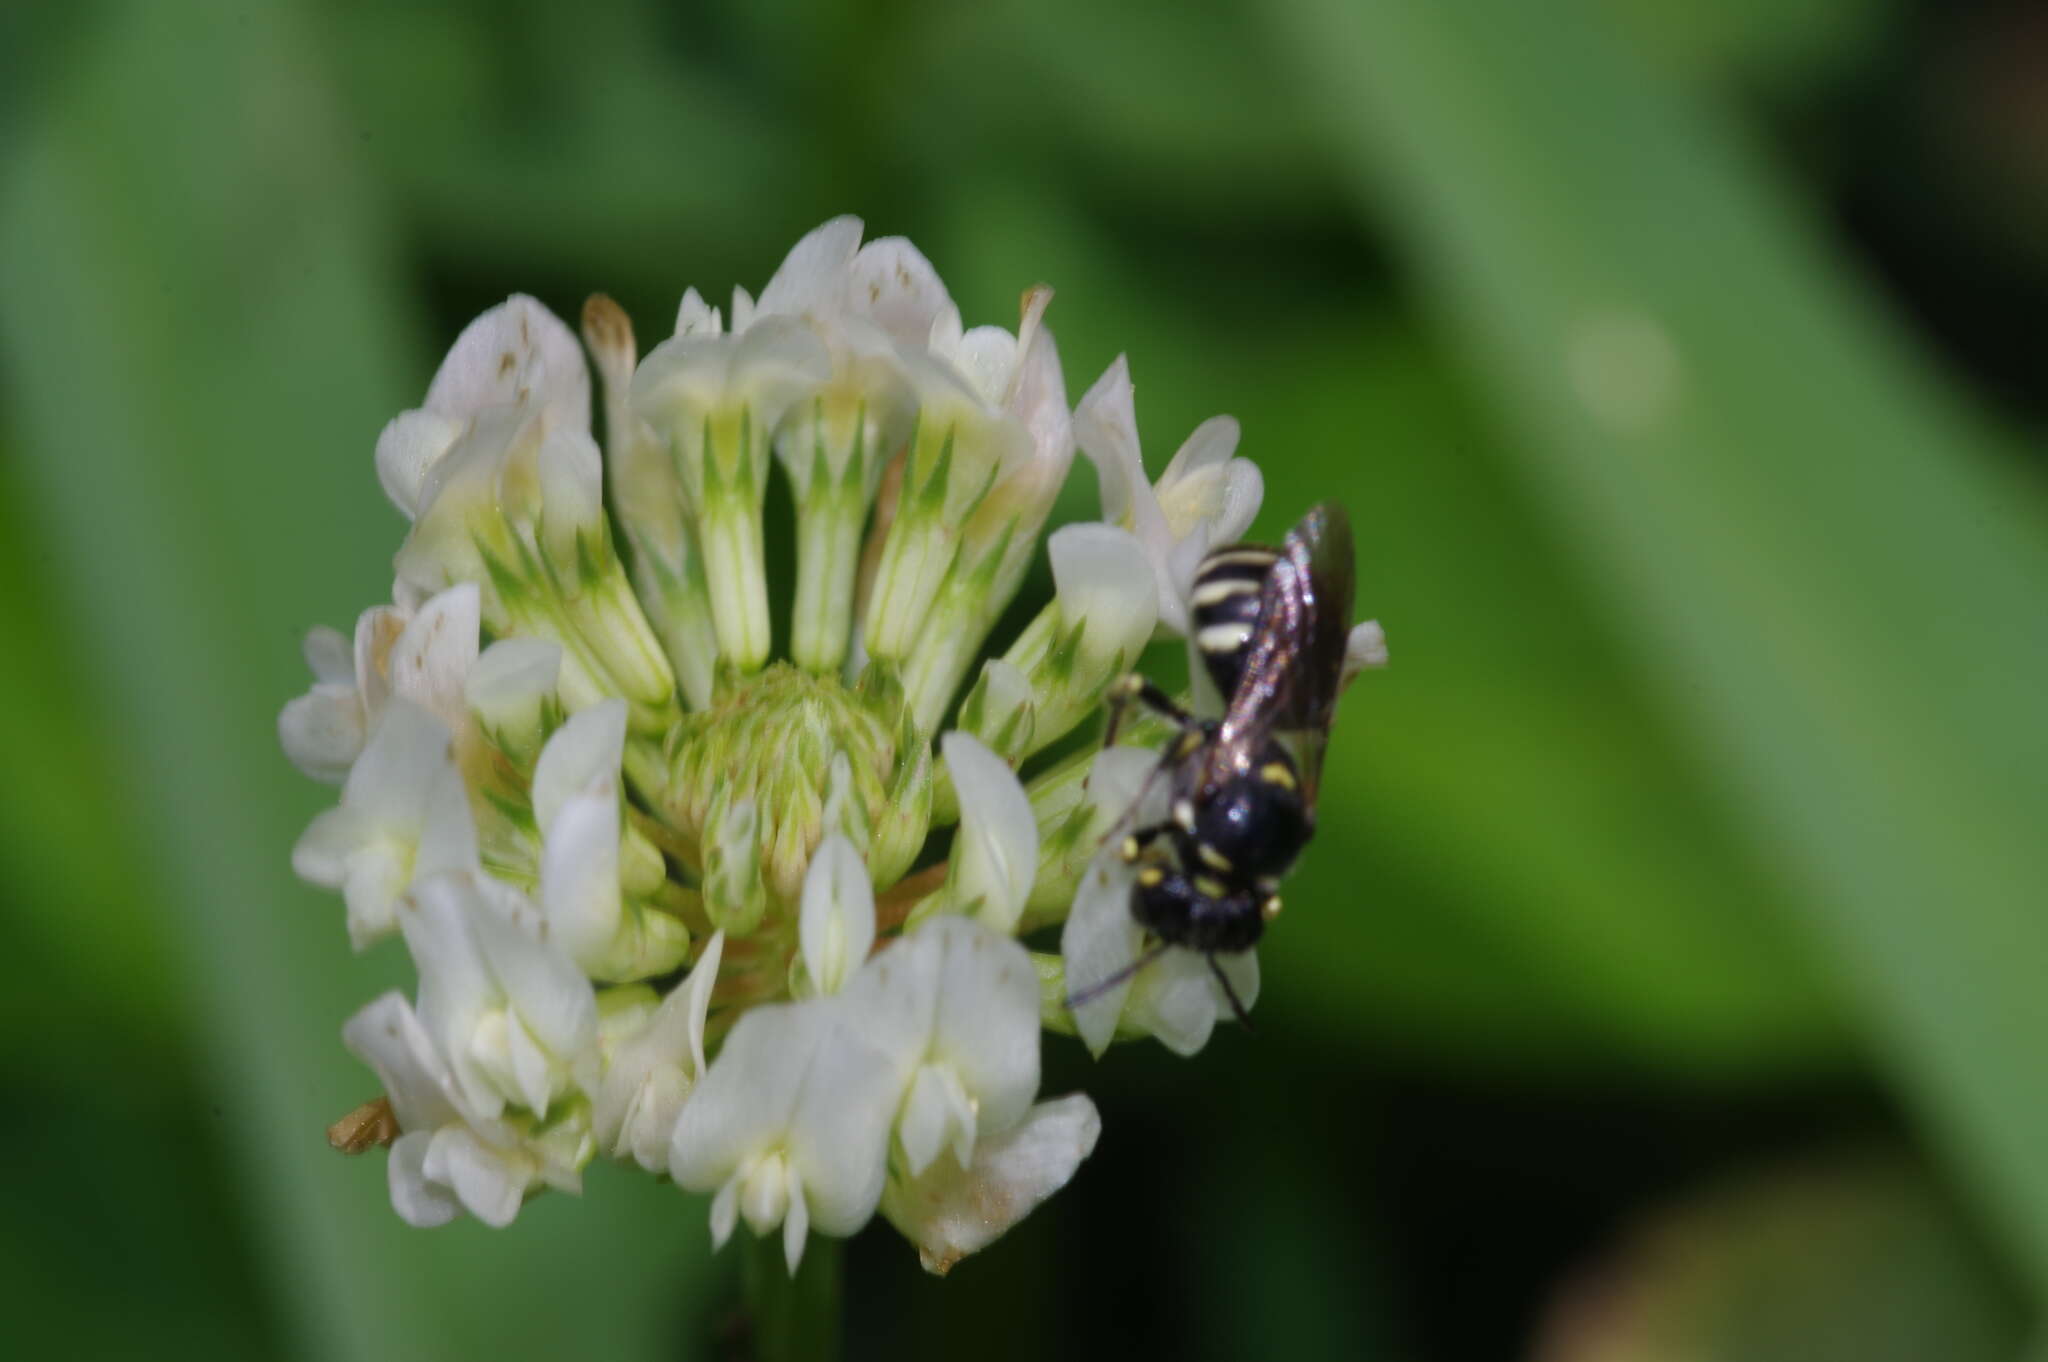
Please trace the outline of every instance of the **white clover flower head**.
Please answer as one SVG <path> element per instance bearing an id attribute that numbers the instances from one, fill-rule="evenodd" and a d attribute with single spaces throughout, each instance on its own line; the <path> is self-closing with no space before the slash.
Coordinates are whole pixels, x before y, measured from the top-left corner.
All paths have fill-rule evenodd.
<path id="1" fill-rule="evenodd" d="M 390 1134 L 393 1206 L 412 1224 L 438 1224 L 462 1212 L 500 1226 L 540 1187 L 574 1190 L 589 1158 L 628 1162 L 708 1196 L 712 1238 L 776 1234 L 793 1269 L 812 1233 L 848 1235 L 881 1211 L 938 1272 L 987 1244 L 1073 1177 L 1101 1128 L 1085 1095 L 1040 1100 L 1040 1032 L 1155 1036 L 1183 1052 L 1199 1048 L 1219 1014 L 1204 960 L 1171 958 L 1069 1016 L 1063 979 L 1128 965 L 1144 945 L 1101 847 L 1156 764 L 1164 730 L 1138 725 L 1128 746 L 1049 759 L 1102 705 L 1161 623 L 1181 628 L 1187 607 L 1169 588 L 1204 548 L 1241 532 L 1259 493 L 1227 420 L 1202 426 L 1155 486 L 1145 482 L 1122 364 L 1071 414 L 1042 286 L 1025 292 L 1017 328 L 967 327 L 931 264 L 904 239 L 863 240 L 860 221 L 840 217 L 803 238 L 757 296 L 736 288 L 725 312 L 686 290 L 673 333 L 643 356 L 623 310 L 593 297 L 581 322 L 601 383 L 602 451 L 593 436 L 591 382 L 571 331 L 537 301 L 518 295 L 463 330 L 418 408 L 393 420 L 376 444 L 377 476 L 412 525 L 396 555 L 396 602 L 364 613 L 353 641 L 319 630 L 306 641 L 315 684 L 279 718 L 287 756 L 341 793 L 293 851 L 300 875 L 341 893 L 356 948 L 399 935 L 419 974 L 415 998 L 379 997 L 343 1033 L 384 1084 L 386 1104 L 335 1128 L 351 1150 Z M 1044 532 L 1080 429 L 1101 474 L 1105 519 Z M 794 506 L 795 582 L 770 591 L 766 487 L 779 468 Z M 1015 637 L 991 638 L 1041 550 L 1049 557 L 1055 596 Z M 1064 959 L 1018 939 L 1064 926 Z M 1384 646 L 1361 626 L 1351 657 L 1368 666 Z M 1231 966 L 1249 999 L 1257 969 L 1248 956 Z"/>

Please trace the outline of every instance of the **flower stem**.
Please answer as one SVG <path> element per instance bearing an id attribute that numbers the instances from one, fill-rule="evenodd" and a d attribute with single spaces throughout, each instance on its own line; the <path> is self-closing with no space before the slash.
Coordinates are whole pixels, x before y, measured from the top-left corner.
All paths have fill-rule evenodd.
<path id="1" fill-rule="evenodd" d="M 841 1353 L 842 1241 L 820 1235 L 811 1235 L 795 1277 L 786 1269 L 781 1233 L 746 1239 L 742 1273 L 743 1301 L 751 1334 L 751 1362 L 835 1362 Z"/>

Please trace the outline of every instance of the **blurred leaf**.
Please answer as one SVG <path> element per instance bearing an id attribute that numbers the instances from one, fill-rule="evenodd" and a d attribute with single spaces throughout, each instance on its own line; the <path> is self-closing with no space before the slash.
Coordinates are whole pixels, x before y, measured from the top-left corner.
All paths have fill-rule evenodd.
<path id="1" fill-rule="evenodd" d="M 824 203 L 795 211 L 787 232 L 730 212 L 733 203 L 778 202 L 800 187 L 775 183 L 775 170 L 803 158 L 802 123 L 776 107 L 700 43 L 678 41 L 670 25 L 702 26 L 706 16 L 695 9 L 678 14 L 634 0 L 589 0 L 572 8 L 546 4 L 327 4 L 319 6 L 339 54 L 332 65 L 359 157 L 388 184 L 398 210 L 458 279 L 498 280 L 505 271 L 554 270 L 578 290 L 660 286 L 670 316 L 685 282 L 709 265 L 730 273 L 744 244 L 761 234 L 780 244 L 835 211 L 829 184 L 815 186 Z M 494 282 L 485 286 L 493 301 L 507 290 Z"/>
<path id="2" fill-rule="evenodd" d="M 1672 92 L 1571 4 L 1427 6 L 1297 0 L 1277 11 L 1368 201 L 1388 219 L 1528 465 L 1532 487 L 1593 572 L 1720 791 L 1799 899 L 1860 1007 L 1877 1056 L 1949 1153 L 2036 1283 L 2048 1285 L 2048 1077 L 2037 1043 L 2048 1032 L 2047 919 L 2048 729 L 2040 709 L 2048 688 L 2048 543 L 2038 495 L 2023 496 L 1868 304 L 1850 292 L 1729 131 Z"/>
<path id="3" fill-rule="evenodd" d="M 1808 94 L 1816 83 L 1859 64 L 1902 7 L 1897 0 L 1718 0 L 1717 4 L 1690 0 L 1594 0 L 1595 13 L 1611 16 L 1615 26 L 1672 69 L 1726 83 L 1744 81 L 1769 86 L 1773 92 Z"/>
<path id="4" fill-rule="evenodd" d="M 300 826 L 333 794 L 297 779 L 274 746 L 279 703 L 305 684 L 295 646 L 302 626 L 324 615 L 338 624 L 384 592 L 400 525 L 379 503 L 369 455 L 378 425 L 421 389 L 431 369 L 403 321 L 380 205 L 357 171 L 328 76 L 295 8 L 220 3 L 119 6 L 0 172 L 0 332 L 27 491 L 58 553 L 36 580 L 68 636 L 33 648 L 75 648 L 96 724 L 117 761 L 119 806 L 95 810 L 99 839 L 73 836 L 69 855 L 115 861 L 127 892 L 162 915 L 170 948 L 155 968 L 193 1006 L 205 1067 L 194 1101 L 218 1110 L 219 1155 L 258 1249 L 257 1265 L 295 1355 L 346 1358 L 665 1354 L 709 1282 L 701 1206 L 632 1178 L 594 1169 L 587 1198 L 540 1197 L 509 1236 L 465 1224 L 428 1235 L 402 1226 L 388 1208 L 382 1156 L 348 1162 L 324 1148 L 323 1125 L 375 1086 L 337 1042 L 341 1020 L 399 973 L 393 952 L 351 962 L 336 902 L 291 883 L 287 853 Z M 77 884 L 98 884 L 103 868 L 82 864 Z M 68 780 L 61 751 L 42 775 Z M 180 1253 L 175 1238 L 146 1253 Z"/>
<path id="5" fill-rule="evenodd" d="M 2001 1287 L 1985 1254 L 1926 1175 L 1902 1160 L 1865 1153 L 1823 1165 L 1754 1176 L 1691 1199 L 1628 1236 L 1612 1261 L 1577 1281 L 1555 1302 L 1533 1352 L 1534 1362 L 1911 1362 L 1937 1357 L 1952 1362 L 2003 1362 L 2017 1355 L 2027 1324 L 2018 1303 Z"/>
<path id="6" fill-rule="evenodd" d="M 903 144 L 927 146 L 955 165 L 995 147 L 1007 148 L 1012 174 L 1057 158 L 1082 176 L 1100 178 L 1100 192 L 1138 213 L 1175 218 L 1179 230 L 1213 230 L 1227 222 L 1262 225 L 1329 202 L 1330 191 L 1309 135 L 1313 118 L 1266 54 L 1271 38 L 1245 6 L 1213 0 L 1168 0 L 1106 6 L 1081 0 L 1006 0 L 969 6 L 926 5 L 903 39 L 919 69 L 920 100 L 893 107 Z M 955 115 L 941 124 L 928 117 L 933 98 Z"/>
<path id="7" fill-rule="evenodd" d="M 0 1055 L 19 1077 L 30 1071 L 65 1072 L 121 1034 L 151 1037 L 153 1051 L 175 1047 L 182 997 L 159 968 L 167 935 L 153 895 L 139 889 L 131 849 L 114 845 L 107 814 L 115 799 L 115 754 L 86 695 L 78 658 L 48 643 L 59 633 L 58 603 L 42 589 L 56 571 L 57 547 L 46 526 L 26 511 L 19 459 L 0 456 L 0 637 L 11 642 L 0 654 L 0 749 L 21 778 L 0 782 L 0 900 L 17 932 L 9 942 L 16 967 L 10 987 L 0 993 Z M 7 439 L 0 454 L 11 457 L 20 445 Z"/>

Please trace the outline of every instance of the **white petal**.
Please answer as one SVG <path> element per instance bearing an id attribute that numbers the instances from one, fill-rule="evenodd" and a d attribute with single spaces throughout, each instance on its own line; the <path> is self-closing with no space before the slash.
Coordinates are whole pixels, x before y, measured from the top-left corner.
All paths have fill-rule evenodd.
<path id="1" fill-rule="evenodd" d="M 800 1182 L 792 1181 L 788 1187 L 789 1201 L 783 1219 L 783 1241 L 786 1267 L 792 1277 L 796 1274 L 807 1240 L 809 1221 L 808 1207 L 803 1186 Z"/>
<path id="2" fill-rule="evenodd" d="M 682 986 L 671 991 L 633 1033 L 618 1044 L 606 1067 L 594 1104 L 593 1123 L 600 1142 L 618 1158 L 628 1152 L 650 1173 L 664 1169 L 678 1113 L 697 1079 L 704 1073 L 704 1025 L 725 937 L 715 932 Z"/>
<path id="3" fill-rule="evenodd" d="M 1207 959 L 1199 952 L 1170 948 L 1135 979 L 1130 1001 L 1131 1020 L 1175 1053 L 1185 1056 L 1198 1052 L 1208 1041 L 1220 1011 L 1217 988 Z"/>
<path id="4" fill-rule="evenodd" d="M 1020 324 L 1019 339 L 1020 351 L 1005 402 L 1006 413 L 1021 423 L 1030 435 L 1042 478 L 1055 487 L 1063 478 L 1075 449 L 1071 415 L 1059 358 L 1052 334 L 1038 323 L 1051 297 L 1051 290 L 1041 287 L 1027 295 L 1024 321 Z"/>
<path id="5" fill-rule="evenodd" d="M 788 1156 L 802 1183 L 814 1226 L 824 1233 L 842 1236 L 851 1234 L 871 1217 L 884 1187 L 889 1132 L 902 1095 L 895 1068 L 884 1055 L 834 1018 L 805 1080 L 789 1127 Z"/>
<path id="6" fill-rule="evenodd" d="M 805 1003 L 760 1005 L 748 1011 L 735 1024 L 720 1053 L 684 1107 L 671 1144 L 670 1171 L 677 1184 L 689 1190 L 705 1192 L 721 1186 L 748 1157 L 780 1137 L 794 1116 L 800 1089 L 832 1021 L 825 999 Z"/>
<path id="7" fill-rule="evenodd" d="M 1342 671 L 1343 680 L 1347 681 L 1360 670 L 1385 666 L 1389 656 L 1384 632 L 1378 621 L 1368 620 L 1355 625 L 1347 639 L 1346 655 Z"/>
<path id="8" fill-rule="evenodd" d="M 403 1132 L 426 1132 L 461 1118 L 452 1097 L 452 1079 L 446 1064 L 404 996 L 394 991 L 380 996 L 354 1014 L 342 1027 L 344 1045 L 375 1072 Z"/>
<path id="9" fill-rule="evenodd" d="M 942 1275 L 963 1257 L 984 1248 L 1070 1180 L 1082 1160 L 1092 1151 L 1100 1133 L 1100 1117 L 1084 1094 L 1074 1094 L 1033 1107 L 1026 1119 L 1006 1133 L 980 1142 L 970 1167 L 963 1169 L 949 1160 L 936 1163 L 922 1179 L 891 1186 L 883 1204 L 884 1213 L 917 1246 L 926 1269 Z"/>
<path id="10" fill-rule="evenodd" d="M 1017 337 L 1000 326 L 981 326 L 966 331 L 951 358 L 955 367 L 987 405 L 999 406 L 1008 394 L 1018 363 Z"/>
<path id="11" fill-rule="evenodd" d="M 1028 677 L 1019 667 L 1002 658 L 991 658 L 984 665 L 983 672 L 986 688 L 982 701 L 984 731 L 999 732 L 1012 717 L 1034 702 L 1034 693 Z"/>
<path id="12" fill-rule="evenodd" d="M 477 901 L 468 875 L 444 874 L 419 882 L 398 906 L 397 919 L 419 975 L 417 1015 L 438 1051 L 446 1057 L 469 1111 L 495 1118 L 504 1102 L 471 1053 L 471 1042 L 480 1019 L 498 1002 L 499 994 L 471 927 Z"/>
<path id="13" fill-rule="evenodd" d="M 523 712 L 528 703 L 556 689 L 563 652 L 561 646 L 553 641 L 529 638 L 508 638 L 496 642 L 482 652 L 465 680 L 465 697 L 470 707 L 493 723 L 503 711 L 515 707 Z"/>
<path id="14" fill-rule="evenodd" d="M 374 451 L 378 479 L 389 500 L 409 518 L 416 518 L 421 508 L 421 496 L 429 473 L 460 437 L 465 423 L 460 417 L 424 410 L 415 410 L 402 413 L 387 423 L 380 434 Z"/>
<path id="15" fill-rule="evenodd" d="M 306 776 L 331 784 L 341 784 L 366 741 L 366 722 L 361 700 L 353 684 L 322 683 L 286 704 L 278 719 L 279 740 L 288 758 Z"/>
<path id="16" fill-rule="evenodd" d="M 450 1188 L 425 1176 L 424 1164 L 433 1139 L 433 1131 L 422 1129 L 401 1135 L 390 1147 L 387 1169 L 388 1186 L 394 1210 L 408 1224 L 417 1228 L 433 1228 L 451 1221 L 461 1212 L 461 1206 Z"/>
<path id="17" fill-rule="evenodd" d="M 717 1190 L 710 1207 L 710 1225 L 714 1249 L 721 1248 L 729 1239 L 737 1224 L 739 1205 L 740 1175 L 736 1170 Z"/>
<path id="18" fill-rule="evenodd" d="M 526 1026 L 514 1017 L 507 1031 L 508 1048 L 515 1092 L 522 1104 L 538 1115 L 545 1115 L 550 1107 L 553 1089 L 550 1058 Z"/>
<path id="19" fill-rule="evenodd" d="M 332 683 L 354 688 L 355 678 L 350 641 L 337 630 L 321 625 L 309 631 L 302 642 L 302 654 L 317 683 Z"/>
<path id="20" fill-rule="evenodd" d="M 962 318 L 957 306 L 948 301 L 934 316 L 929 334 L 926 339 L 926 347 L 931 354 L 949 360 L 958 351 L 964 337 Z"/>
<path id="21" fill-rule="evenodd" d="M 520 1158 L 484 1143 L 467 1127 L 455 1126 L 442 1129 L 433 1139 L 424 1166 L 427 1173 L 448 1183 L 461 1203 L 478 1220 L 494 1228 L 503 1228 L 514 1221 L 532 1177 Z"/>
<path id="22" fill-rule="evenodd" d="M 521 930 L 512 921 L 495 912 L 476 911 L 470 920 L 485 962 L 506 995 L 509 1005 L 552 1056 L 567 1061 L 595 1042 L 597 1020 L 594 991 L 588 979 L 560 949 Z"/>
<path id="23" fill-rule="evenodd" d="M 1086 648 L 1105 661 L 1119 657 L 1127 667 L 1150 637 L 1158 616 L 1159 595 L 1146 549 L 1134 534 L 1112 524 L 1085 522 L 1065 526 L 1050 535 L 1047 546 L 1062 616 L 1070 624 L 1085 620 Z"/>
<path id="24" fill-rule="evenodd" d="M 359 616 L 354 637 L 354 670 L 356 687 L 361 695 L 365 715 L 373 728 L 390 696 L 390 686 L 387 673 L 389 656 L 416 609 L 425 606 L 423 599 L 411 606 L 375 606 Z"/>
<path id="25" fill-rule="evenodd" d="M 579 429 L 588 430 L 590 423 L 590 387 L 581 347 L 573 332 L 538 301 L 526 295 L 515 295 L 481 315 L 460 334 L 434 378 L 423 406 L 428 410 L 463 420 L 485 407 L 532 402 L 557 409 L 564 419 Z"/>
<path id="26" fill-rule="evenodd" d="M 376 838 L 350 857 L 342 887 L 346 910 L 346 923 L 353 949 L 359 952 L 389 934 L 396 927 L 395 906 L 410 877 L 410 849 L 385 837 Z"/>
<path id="27" fill-rule="evenodd" d="M 1248 460 L 1234 459 L 1226 467 L 1226 481 L 1211 531 L 1211 545 L 1218 545 L 1233 542 L 1242 536 L 1256 516 L 1263 499 L 1263 475 L 1257 464 Z"/>
<path id="28" fill-rule="evenodd" d="M 379 826 L 416 837 L 429 800 L 444 769 L 452 762 L 449 730 L 437 717 L 410 702 L 395 698 L 385 709 L 367 746 L 351 770 L 341 798 L 344 805 L 365 810 Z"/>
<path id="29" fill-rule="evenodd" d="M 1233 954 L 1218 953 L 1215 960 L 1242 1005 L 1248 1013 L 1256 1004 L 1261 984 L 1260 970 L 1255 949 Z M 1219 1020 L 1235 1020 L 1228 998 L 1212 974 L 1211 981 L 1215 991 Z"/>
<path id="30" fill-rule="evenodd" d="M 597 534 L 603 512 L 602 489 L 602 459 L 599 448 L 587 429 L 556 425 L 549 429 L 536 456 L 540 484 L 542 544 L 555 566 L 571 581 L 577 569 L 578 536 Z"/>
<path id="31" fill-rule="evenodd" d="M 940 921 L 965 921 L 949 914 L 923 926 L 873 957 L 853 976 L 837 999 L 848 1027 L 890 1060 L 899 1088 L 908 1084 L 930 1053 L 946 956 L 946 935 L 931 929 Z"/>
<path id="32" fill-rule="evenodd" d="M 910 1174 L 914 1177 L 922 1173 L 949 1143 L 953 1144 L 957 1161 L 964 1166 L 970 1161 L 976 1129 L 976 1117 L 968 1096 L 955 1072 L 945 1064 L 927 1064 L 919 1068 L 896 1127 Z"/>
<path id="33" fill-rule="evenodd" d="M 855 256 L 846 274 L 847 309 L 867 317 L 907 348 L 927 345 L 933 323 L 951 303 L 946 289 L 928 260 L 904 237 L 885 237 L 867 243 Z"/>
<path id="34" fill-rule="evenodd" d="M 944 734 L 940 748 L 960 802 L 961 820 L 954 851 L 953 882 L 962 901 L 981 900 L 980 914 L 990 925 L 1007 932 L 1020 918 L 1037 868 L 1038 838 L 1036 823 L 1022 785 L 1006 763 L 972 735 L 957 731 Z"/>
<path id="35" fill-rule="evenodd" d="M 783 1220 L 790 1204 L 792 1187 L 785 1158 L 779 1153 L 771 1153 L 757 1161 L 742 1183 L 740 1191 L 740 1213 L 757 1236 L 764 1236 Z"/>
<path id="36" fill-rule="evenodd" d="M 693 286 L 687 289 L 679 307 L 675 335 L 715 337 L 722 333 L 722 324 L 719 310 L 707 304 Z"/>
<path id="37" fill-rule="evenodd" d="M 536 824 L 546 833 L 564 804 L 573 796 L 584 791 L 601 778 L 616 778 L 622 757 L 627 721 L 625 701 L 612 697 L 575 714 L 550 737 L 537 763 L 531 787 Z"/>
<path id="38" fill-rule="evenodd" d="M 662 1172 L 675 1115 L 687 1093 L 687 1084 L 673 1055 L 661 1054 L 655 1037 L 640 1034 L 617 1044 L 605 1063 L 602 1077 L 592 1098 L 592 1128 L 599 1147 L 614 1158 L 632 1157 L 650 1172 Z"/>
<path id="39" fill-rule="evenodd" d="M 1099 752 L 1092 762 L 1085 789 L 1087 800 L 1112 819 L 1128 814 L 1136 825 L 1147 825 L 1161 820 L 1168 810 L 1170 791 L 1169 783 L 1157 778 L 1160 766 L 1159 752 L 1146 748 L 1120 746 Z"/>
<path id="40" fill-rule="evenodd" d="M 452 762 L 442 767 L 428 800 L 412 868 L 412 878 L 424 878 L 441 872 L 480 870 L 477 836 L 465 782 L 458 768 Z"/>
<path id="41" fill-rule="evenodd" d="M 1203 422 L 1191 433 L 1170 461 L 1159 479 L 1160 486 L 1164 488 L 1204 470 L 1228 462 L 1232 457 L 1241 439 L 1241 428 L 1236 418 L 1226 415 L 1218 415 Z"/>
<path id="42" fill-rule="evenodd" d="M 568 800 L 555 813 L 545 832 L 540 871 L 540 899 L 551 937 L 562 950 L 586 970 L 598 970 L 618 935 L 623 911 L 619 873 L 620 810 L 617 792 L 609 780 L 598 778 L 587 791 Z"/>
<path id="43" fill-rule="evenodd" d="M 375 825 L 365 810 L 343 806 L 322 811 L 299 837 L 292 851 L 292 868 L 300 878 L 323 888 L 340 889 L 346 882 L 350 859 L 364 848 L 375 836 Z"/>
<path id="44" fill-rule="evenodd" d="M 976 1104 L 981 1130 L 998 1132 L 1022 1117 L 1035 1095 L 1039 1079 L 1039 983 L 1029 955 L 1022 945 L 971 920 L 948 916 L 930 920 L 916 934 L 942 943 L 944 956 L 934 1017 L 930 1058 L 954 1071 Z"/>
<path id="45" fill-rule="evenodd" d="M 867 870 L 858 852 L 843 835 L 835 832 L 820 842 L 807 870 L 801 897 L 799 927 L 801 952 L 812 984 L 822 994 L 838 993 L 848 977 L 865 961 L 872 948 L 876 932 L 874 898 Z"/>
<path id="46" fill-rule="evenodd" d="M 1073 429 L 1077 444 L 1096 466 L 1103 521 L 1119 525 L 1133 515 L 1137 499 L 1150 489 L 1144 474 L 1134 409 L 1134 393 L 1125 356 L 1119 355 L 1080 401 L 1073 413 Z"/>
<path id="47" fill-rule="evenodd" d="M 760 318 L 738 341 L 731 360 L 733 383 L 744 390 L 762 419 L 775 419 L 790 402 L 830 378 L 830 359 L 822 341 L 809 326 L 789 317 Z"/>
<path id="48" fill-rule="evenodd" d="M 736 285 L 733 290 L 730 306 L 731 313 L 729 331 L 735 335 L 744 332 L 752 327 L 756 318 L 757 309 L 753 298 L 745 288 Z"/>
<path id="49" fill-rule="evenodd" d="M 840 300 L 845 273 L 859 246 L 863 225 L 859 217 L 841 216 L 826 222 L 800 239 L 764 288 L 755 309 L 755 315 L 795 315 L 834 309 Z"/>
<path id="50" fill-rule="evenodd" d="M 1133 983 L 1128 978 L 1104 989 L 1103 984 L 1131 966 L 1137 956 L 1141 931 L 1131 916 L 1130 895 L 1136 872 L 1111 847 L 1098 854 L 1083 875 L 1062 938 L 1067 996 L 1093 995 L 1072 1011 L 1076 1029 L 1092 1053 L 1099 1057 L 1109 1045 Z"/>
<path id="51" fill-rule="evenodd" d="M 705 1071 L 704 1031 L 711 996 L 722 954 L 725 933 L 721 930 L 714 933 L 683 986 L 688 1014 L 688 1034 L 693 1076 L 701 1076 Z"/>

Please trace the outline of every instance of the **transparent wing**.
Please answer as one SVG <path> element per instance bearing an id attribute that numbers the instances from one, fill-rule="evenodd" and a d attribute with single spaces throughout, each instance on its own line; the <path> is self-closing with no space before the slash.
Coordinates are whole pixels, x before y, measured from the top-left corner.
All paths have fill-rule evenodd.
<path id="1" fill-rule="evenodd" d="M 1353 592 L 1354 566 L 1349 522 L 1341 506 L 1326 502 L 1312 509 L 1289 533 L 1262 589 L 1259 620 L 1236 693 L 1229 698 L 1211 755 L 1209 771 L 1214 778 L 1248 767 L 1265 736 L 1278 732 L 1290 740 L 1311 798 L 1318 785 L 1322 754 L 1341 682 Z"/>

